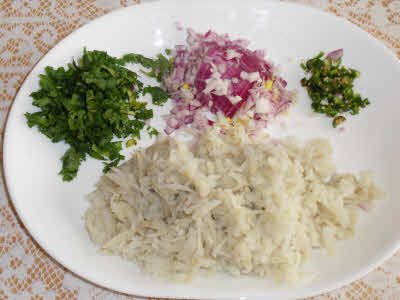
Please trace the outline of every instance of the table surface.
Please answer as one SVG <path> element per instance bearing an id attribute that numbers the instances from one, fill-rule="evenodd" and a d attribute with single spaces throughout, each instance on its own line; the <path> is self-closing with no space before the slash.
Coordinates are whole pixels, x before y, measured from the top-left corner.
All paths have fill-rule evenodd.
<path id="1" fill-rule="evenodd" d="M 0 0 L 0 127 L 3 132 L 5 118 L 16 93 L 27 75 L 36 63 L 43 55 L 63 38 L 82 25 L 117 8 L 138 4 L 138 0 L 123 0 L 119 1 L 101 0 Z M 0 178 L 0 299 L 31 299 L 35 300 L 56 299 L 107 299 L 118 300 L 135 298 L 120 295 L 93 285 L 73 275 L 44 253 L 30 237 L 20 224 L 6 196 L 1 176 Z M 383 42 L 400 58 L 400 0 L 369 1 L 365 0 L 290 0 L 331 12 L 356 24 Z M 308 299 L 318 300 L 361 299 L 365 300 L 380 299 L 400 300 L 400 251 L 392 258 L 362 279 L 340 289 Z"/>

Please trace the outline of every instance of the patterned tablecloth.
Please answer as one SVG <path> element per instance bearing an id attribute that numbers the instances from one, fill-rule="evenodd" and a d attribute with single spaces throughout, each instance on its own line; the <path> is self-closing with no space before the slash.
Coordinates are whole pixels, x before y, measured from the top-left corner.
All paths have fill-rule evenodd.
<path id="1" fill-rule="evenodd" d="M 0 0 L 0 125 L 2 131 L 6 115 L 18 89 L 28 73 L 39 59 L 60 40 L 82 25 L 117 8 L 137 4 L 137 0 Z M 0 181 L 0 299 L 33 299 L 38 300 L 55 299 L 134 299 L 116 294 L 90 284 L 76 277 L 45 254 L 29 236 L 21 226 L 5 194 L 4 185 Z M 351 21 L 382 41 L 400 57 L 400 0 L 390 0 L 370 1 L 364 0 L 291 0 L 295 2 L 301 2 L 333 13 Z M 375 299 L 400 300 L 400 251 L 394 257 L 360 280 L 342 288 L 326 294 L 311 298 L 316 300 L 329 299 Z"/>

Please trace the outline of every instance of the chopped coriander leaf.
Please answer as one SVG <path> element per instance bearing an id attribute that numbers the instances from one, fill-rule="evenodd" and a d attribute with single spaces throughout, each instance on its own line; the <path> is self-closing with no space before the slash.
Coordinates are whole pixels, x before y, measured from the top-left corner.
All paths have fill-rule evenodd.
<path id="1" fill-rule="evenodd" d="M 84 49 L 82 57 L 77 61 L 73 61 L 65 68 L 61 67 L 56 69 L 49 66 L 45 68 L 45 72 L 39 76 L 39 89 L 31 94 L 33 105 L 39 108 L 37 112 L 25 114 L 29 128 L 35 126 L 54 143 L 63 141 L 70 146 L 62 157 L 62 168 L 60 172 L 64 181 L 71 181 L 77 174 L 81 163 L 89 156 L 104 161 L 104 172 L 119 164 L 124 158 L 120 153 L 122 146 L 122 141 L 112 141 L 115 136 L 119 139 L 130 138 L 130 142 L 140 138 L 140 131 L 145 127 L 145 121 L 153 117 L 153 110 L 145 108 L 147 104 L 136 100 L 143 91 L 152 95 L 154 104 L 160 105 L 168 99 L 168 94 L 158 87 L 147 87 L 143 89 L 143 83 L 139 81 L 136 73 L 124 67 L 127 62 L 141 63 L 145 68 L 151 68 L 154 73 L 159 69 L 155 77 L 159 79 L 173 68 L 173 64 L 168 64 L 168 59 L 161 55 L 155 60 L 136 54 L 129 54 L 120 59 L 110 56 L 106 52 L 94 50 L 90 51 Z"/>
<path id="2" fill-rule="evenodd" d="M 160 133 L 154 128 L 149 126 L 148 128 L 147 126 L 147 131 L 150 137 L 155 136 L 156 136 Z"/>
<path id="3" fill-rule="evenodd" d="M 161 87 L 148 86 L 143 89 L 143 95 L 147 94 L 147 93 L 151 94 L 152 98 L 152 103 L 156 105 L 161 105 L 165 103 L 168 99 L 169 96 L 167 92 L 160 88 Z"/>
<path id="4" fill-rule="evenodd" d="M 125 54 L 120 60 L 119 58 L 119 63 L 123 65 L 127 63 L 131 63 L 140 64 L 146 68 L 151 69 L 151 71 L 144 73 L 150 77 L 156 78 L 159 83 L 164 75 L 165 75 L 172 71 L 174 66 L 170 59 L 166 58 L 164 55 L 160 54 L 157 55 L 157 59 L 155 60 L 145 57 L 139 54 Z"/>
<path id="5" fill-rule="evenodd" d="M 312 101 L 311 105 L 314 111 L 325 115 L 334 118 L 332 124 L 335 128 L 344 122 L 346 119 L 342 114 L 348 112 L 352 115 L 359 114 L 360 108 L 364 108 L 371 103 L 367 98 L 363 99 L 359 94 L 353 92 L 354 80 L 361 75 L 357 70 L 341 66 L 341 57 L 335 60 L 327 56 L 323 59 L 324 53 L 320 52 L 316 57 L 312 58 L 301 64 L 301 68 L 305 71 L 306 77 L 302 78 L 300 82 L 303 87 L 305 87 Z"/>

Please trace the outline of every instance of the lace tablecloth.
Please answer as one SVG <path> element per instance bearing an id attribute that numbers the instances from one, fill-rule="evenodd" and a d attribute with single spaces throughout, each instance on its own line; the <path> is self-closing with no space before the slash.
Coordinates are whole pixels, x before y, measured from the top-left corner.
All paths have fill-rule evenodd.
<path id="1" fill-rule="evenodd" d="M 38 60 L 59 41 L 78 27 L 117 8 L 137 4 L 137 0 L 0 0 L 0 124 L 2 131 L 6 115 L 17 91 L 25 77 Z M 99 299 L 134 299 L 117 294 L 92 285 L 73 275 L 50 258 L 40 249 L 21 226 L 12 209 L 5 194 L 3 183 L 0 181 L 0 299 L 33 299 L 37 300 L 54 299 Z M 381 40 L 400 57 L 400 0 L 369 1 L 365 0 L 298 0 L 308 5 L 317 7 L 348 19 Z M 311 298 L 316 300 L 335 299 L 381 299 L 400 300 L 400 251 L 384 264 L 360 280 L 330 293 Z"/>

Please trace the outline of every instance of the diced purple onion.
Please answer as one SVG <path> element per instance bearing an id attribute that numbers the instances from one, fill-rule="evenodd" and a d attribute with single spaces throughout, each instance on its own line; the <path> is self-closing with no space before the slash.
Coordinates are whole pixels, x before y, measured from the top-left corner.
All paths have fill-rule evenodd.
<path id="1" fill-rule="evenodd" d="M 336 49 L 338 50 L 331 51 L 331 52 L 327 54 L 327 57 L 331 59 L 331 60 L 335 62 L 342 58 L 343 54 L 343 49 Z"/>

